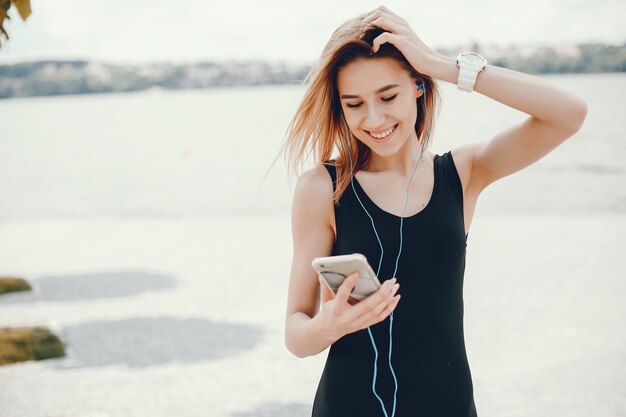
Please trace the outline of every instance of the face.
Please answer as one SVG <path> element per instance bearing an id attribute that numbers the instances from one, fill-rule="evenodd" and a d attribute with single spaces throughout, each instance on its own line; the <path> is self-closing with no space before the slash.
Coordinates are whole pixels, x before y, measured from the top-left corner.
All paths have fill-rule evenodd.
<path id="1" fill-rule="evenodd" d="M 375 153 L 381 156 L 394 155 L 413 139 L 417 142 L 415 127 L 417 116 L 417 107 L 416 100 L 423 92 L 417 88 L 415 81 L 399 62 L 389 58 L 358 59 L 340 70 L 337 77 L 337 85 L 343 111 L 350 131 Z"/>

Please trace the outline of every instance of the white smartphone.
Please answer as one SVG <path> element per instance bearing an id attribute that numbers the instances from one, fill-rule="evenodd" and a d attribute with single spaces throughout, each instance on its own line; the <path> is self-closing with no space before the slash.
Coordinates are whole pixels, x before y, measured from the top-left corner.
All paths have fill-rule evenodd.
<path id="1" fill-rule="evenodd" d="M 354 300 L 349 300 L 351 304 L 361 301 L 379 289 L 381 284 L 372 269 L 364 255 L 359 253 L 326 257 L 317 257 L 312 262 L 313 269 L 322 276 L 329 289 L 336 295 L 339 287 L 348 276 L 355 272 L 359 272 L 359 278 L 350 296 Z"/>

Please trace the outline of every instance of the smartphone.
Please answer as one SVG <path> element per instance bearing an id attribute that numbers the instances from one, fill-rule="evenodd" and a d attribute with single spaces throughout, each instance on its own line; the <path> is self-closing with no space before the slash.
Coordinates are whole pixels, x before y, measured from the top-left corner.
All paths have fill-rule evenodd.
<path id="1" fill-rule="evenodd" d="M 339 287 L 348 276 L 355 272 L 359 272 L 359 278 L 353 290 L 350 295 L 350 304 L 354 304 L 364 299 L 368 296 L 377 291 L 381 284 L 372 269 L 364 255 L 359 253 L 353 253 L 353 254 L 324 257 L 317 257 L 312 262 L 313 269 L 322 276 L 328 288 L 336 295 Z"/>

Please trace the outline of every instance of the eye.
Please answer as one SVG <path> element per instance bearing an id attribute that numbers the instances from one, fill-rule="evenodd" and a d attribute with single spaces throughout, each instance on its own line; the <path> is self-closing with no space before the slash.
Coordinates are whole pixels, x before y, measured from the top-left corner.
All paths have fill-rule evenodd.
<path id="1" fill-rule="evenodd" d="M 362 103 L 352 104 L 348 103 L 345 105 L 349 108 L 356 108 L 360 107 Z"/>
<path id="2" fill-rule="evenodd" d="M 390 102 L 394 100 L 397 96 L 397 94 L 395 94 L 389 97 L 383 98 L 381 99 L 386 102 Z"/>

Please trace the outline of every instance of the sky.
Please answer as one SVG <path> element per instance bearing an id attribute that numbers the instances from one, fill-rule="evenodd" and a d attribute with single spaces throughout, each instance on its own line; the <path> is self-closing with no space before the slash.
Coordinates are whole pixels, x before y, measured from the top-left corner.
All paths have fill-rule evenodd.
<path id="1" fill-rule="evenodd" d="M 130 63 L 170 62 L 177 63 L 208 61 L 253 60 L 307 64 L 316 60 L 333 31 L 348 18 L 373 9 L 382 3 L 363 0 L 325 0 L 301 2 L 297 0 L 229 0 L 216 2 L 211 0 L 164 1 L 156 0 L 31 0 L 32 14 L 24 23 L 12 8 L 11 21 L 5 21 L 5 28 L 11 37 L 0 50 L 0 64 L 47 59 L 87 59 L 113 63 Z M 412 0 L 395 0 L 383 4 L 408 21 L 419 38 L 433 49 L 469 45 L 474 41 L 486 45 L 554 45 L 593 42 L 623 44 L 626 40 L 626 0 L 528 0 L 515 2 L 498 0 L 440 0 L 427 2 Z"/>

